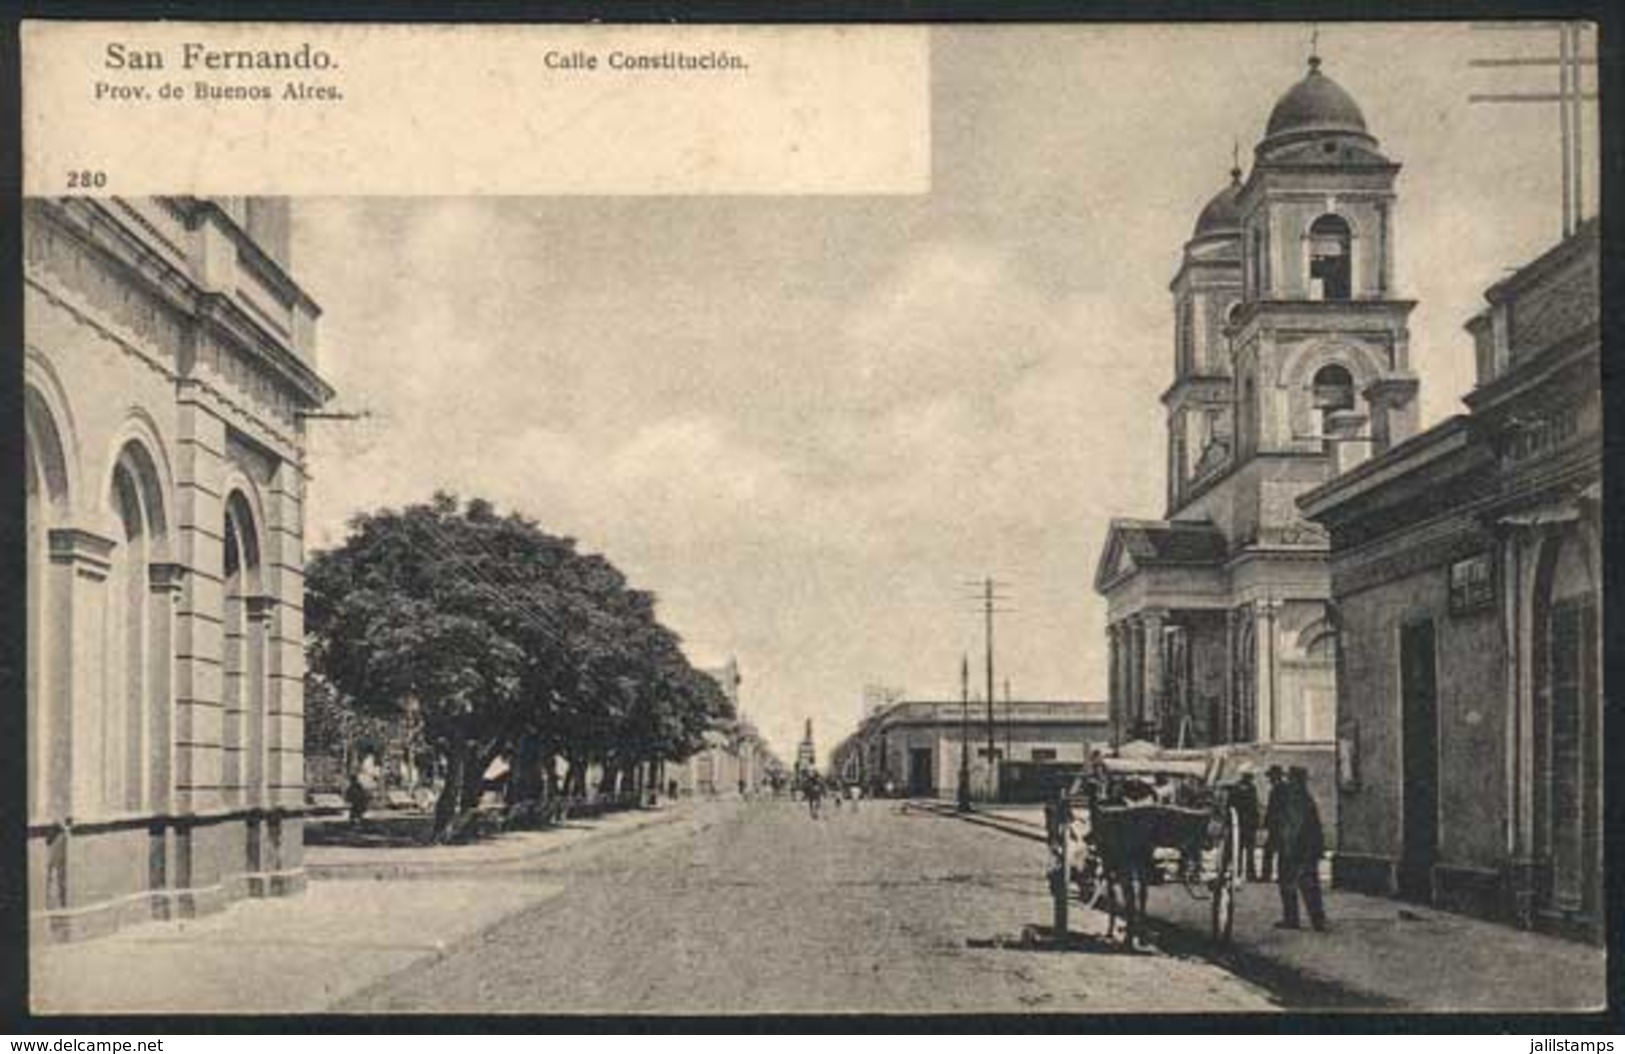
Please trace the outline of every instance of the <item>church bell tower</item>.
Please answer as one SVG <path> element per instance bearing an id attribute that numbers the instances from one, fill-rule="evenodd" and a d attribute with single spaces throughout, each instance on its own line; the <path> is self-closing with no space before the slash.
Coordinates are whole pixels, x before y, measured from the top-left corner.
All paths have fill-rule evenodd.
<path id="1" fill-rule="evenodd" d="M 1382 154 L 1356 102 L 1322 70 L 1320 57 L 1311 55 L 1307 75 L 1278 100 L 1256 151 L 1253 171 L 1238 195 L 1243 295 L 1227 330 L 1233 351 L 1236 453 L 1241 460 L 1263 455 L 1325 455 L 1336 473 L 1408 437 L 1417 430 L 1416 379 L 1410 371 L 1407 320 L 1415 302 L 1395 297 L 1392 213 L 1399 165 Z"/>

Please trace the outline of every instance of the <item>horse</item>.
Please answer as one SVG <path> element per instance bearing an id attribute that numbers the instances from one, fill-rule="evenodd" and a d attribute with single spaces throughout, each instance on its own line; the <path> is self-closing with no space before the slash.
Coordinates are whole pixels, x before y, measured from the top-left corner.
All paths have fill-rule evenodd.
<path id="1" fill-rule="evenodd" d="M 1087 843 L 1091 850 L 1080 867 L 1072 871 L 1082 900 L 1091 908 L 1103 907 L 1108 915 L 1107 940 L 1116 935 L 1118 917 L 1122 917 L 1125 943 L 1131 950 L 1140 938 L 1150 885 L 1156 873 L 1155 852 L 1163 840 L 1158 811 L 1145 807 L 1150 801 L 1150 789 L 1132 782 L 1123 786 L 1105 787 L 1093 784 L 1088 788 L 1087 808 L 1078 814 L 1074 844 Z"/>

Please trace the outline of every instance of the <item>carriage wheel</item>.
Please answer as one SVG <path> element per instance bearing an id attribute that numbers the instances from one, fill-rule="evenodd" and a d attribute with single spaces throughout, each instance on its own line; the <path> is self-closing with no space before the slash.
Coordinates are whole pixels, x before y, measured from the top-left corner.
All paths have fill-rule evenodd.
<path id="1" fill-rule="evenodd" d="M 1228 943 L 1232 936 L 1237 880 L 1236 871 L 1239 855 L 1239 819 L 1235 809 L 1228 809 L 1225 822 L 1216 873 L 1211 885 L 1212 895 L 1210 899 L 1212 939 L 1218 943 Z"/>

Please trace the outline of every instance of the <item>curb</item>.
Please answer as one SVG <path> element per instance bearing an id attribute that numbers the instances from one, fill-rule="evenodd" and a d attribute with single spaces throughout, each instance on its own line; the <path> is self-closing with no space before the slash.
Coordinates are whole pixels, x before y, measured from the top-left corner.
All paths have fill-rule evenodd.
<path id="1" fill-rule="evenodd" d="M 961 813 L 954 807 L 932 803 L 910 801 L 906 807 L 910 809 L 916 809 L 939 817 L 953 819 L 979 826 L 985 827 L 1018 837 L 1040 842 L 1047 842 L 1047 835 L 1042 831 L 1015 821 L 1001 819 L 973 812 Z"/>
<path id="2" fill-rule="evenodd" d="M 307 878 L 313 881 L 344 881 L 367 880 L 384 881 L 456 879 L 488 875 L 499 868 L 506 875 L 516 866 L 587 844 L 594 844 L 645 831 L 650 828 L 677 821 L 681 813 L 663 811 L 639 823 L 560 844 L 546 844 L 496 857 L 477 860 L 451 861 L 419 860 L 402 862 L 374 861 L 315 863 L 307 861 L 304 868 Z"/>

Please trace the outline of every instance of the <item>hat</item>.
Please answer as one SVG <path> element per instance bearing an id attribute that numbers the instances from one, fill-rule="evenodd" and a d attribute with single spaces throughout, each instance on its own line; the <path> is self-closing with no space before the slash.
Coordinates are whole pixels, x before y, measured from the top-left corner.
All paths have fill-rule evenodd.
<path id="1" fill-rule="evenodd" d="M 1266 776 L 1271 777 L 1278 777 L 1284 774 L 1281 766 L 1277 764 L 1271 764 L 1266 771 Z"/>

